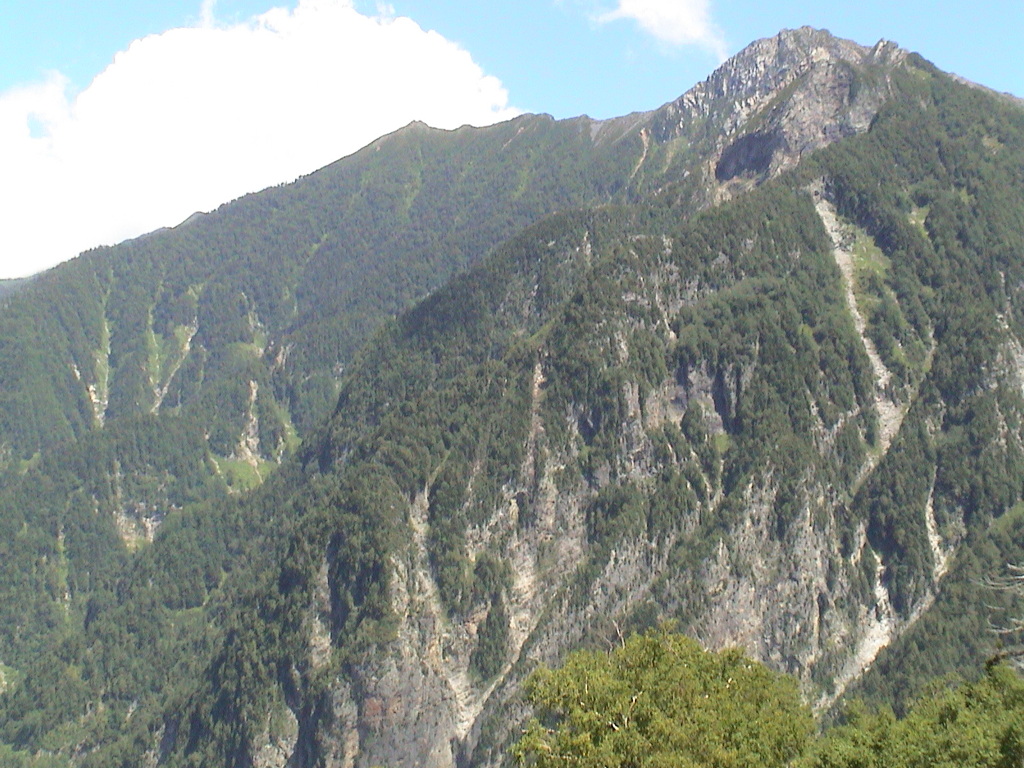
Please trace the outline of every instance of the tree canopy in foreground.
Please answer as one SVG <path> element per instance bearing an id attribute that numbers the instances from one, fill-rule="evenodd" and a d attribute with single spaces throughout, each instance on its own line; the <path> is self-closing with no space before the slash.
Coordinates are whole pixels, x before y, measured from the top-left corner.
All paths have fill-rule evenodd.
<path id="1" fill-rule="evenodd" d="M 572 765 L 608 768 L 620 766 L 678 766 L 765 767 L 785 765 L 803 750 L 814 728 L 809 709 L 801 703 L 795 680 L 772 672 L 734 649 L 710 653 L 688 638 L 661 630 L 633 637 L 611 653 L 581 651 L 571 655 L 560 670 L 539 669 L 528 682 L 528 693 L 538 712 L 514 752 L 521 765 L 541 767 Z"/>
<path id="2" fill-rule="evenodd" d="M 572 765 L 584 768 L 655 768 L 663 766 L 733 768 L 793 765 L 802 768 L 927 768 L 939 767 L 1016 768 L 1024 765 L 1024 680 L 1008 666 L 991 662 L 980 681 L 952 687 L 936 682 L 903 719 L 897 719 L 889 709 L 873 712 L 858 704 L 847 712 L 844 724 L 816 737 L 810 710 L 802 704 L 795 679 L 774 673 L 734 649 L 719 652 L 705 651 L 694 641 L 663 629 L 632 637 L 610 653 L 580 651 L 570 655 L 562 669 L 537 669 L 526 686 L 536 713 L 513 752 L 519 765 L 537 768 Z"/>

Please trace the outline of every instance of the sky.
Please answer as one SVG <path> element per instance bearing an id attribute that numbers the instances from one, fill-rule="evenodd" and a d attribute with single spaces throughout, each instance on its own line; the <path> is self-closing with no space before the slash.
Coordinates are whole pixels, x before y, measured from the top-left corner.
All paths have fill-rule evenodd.
<path id="1" fill-rule="evenodd" d="M 170 225 L 246 194 L 305 175 L 416 119 L 441 128 L 490 124 L 526 112 L 544 112 L 561 119 L 583 114 L 600 119 L 654 108 L 681 95 L 750 41 L 807 24 L 868 45 L 887 38 L 951 71 L 995 89 L 1024 96 L 1024 0 L 916 0 L 839 3 L 805 0 L 389 0 L 5 0 L 0 5 L 0 278 L 30 275 L 95 246 L 112 244 Z"/>

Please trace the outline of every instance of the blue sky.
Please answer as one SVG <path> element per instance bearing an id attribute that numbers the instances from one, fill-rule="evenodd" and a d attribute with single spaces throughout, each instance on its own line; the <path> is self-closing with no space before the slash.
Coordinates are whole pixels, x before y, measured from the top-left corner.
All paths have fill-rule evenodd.
<path id="1" fill-rule="evenodd" d="M 440 127 L 494 122 L 524 111 L 603 118 L 656 107 L 680 95 L 752 40 L 807 23 L 868 45 L 884 37 L 920 53 L 940 67 L 997 89 L 1024 96 L 1024 0 L 981 2 L 823 3 L 819 0 L 527 0 L 503 3 L 451 0 L 7 0 L 0 13 L 0 277 L 29 274 L 98 244 L 108 244 L 180 221 L 196 210 L 209 210 L 229 199 L 309 172 L 416 118 Z"/>
<path id="2" fill-rule="evenodd" d="M 486 71 L 500 78 L 509 91 L 512 102 L 525 110 L 548 112 L 560 118 L 584 114 L 602 118 L 653 108 L 675 98 L 708 75 L 719 62 L 713 52 L 700 45 L 673 45 L 660 43 L 633 22 L 597 24 L 590 19 L 615 3 L 583 0 L 526 0 L 498 4 L 452 0 L 391 0 L 395 11 L 438 31 L 467 48 Z M 720 32 L 728 55 L 734 54 L 754 40 L 805 25 L 828 29 L 834 34 L 870 46 L 883 37 L 925 56 L 938 66 L 994 88 L 1024 96 L 1024 0 L 999 0 L 968 3 L 962 0 L 825 2 L 818 0 L 721 0 L 707 4 L 710 21 Z"/>
<path id="3" fill-rule="evenodd" d="M 700 46 L 659 44 L 632 23 L 598 24 L 591 19 L 614 4 L 580 0 L 522 0 L 500 3 L 459 0 L 394 0 L 389 4 L 397 15 L 407 16 L 466 48 L 486 72 L 499 78 L 509 90 L 511 102 L 526 111 L 543 111 L 562 118 L 584 113 L 601 118 L 656 106 L 674 98 L 707 75 L 718 62 L 714 54 Z M 721 31 L 730 56 L 755 39 L 807 24 L 869 45 L 884 37 L 921 54 L 939 66 L 996 89 L 1024 96 L 1024 0 L 965 3 L 961 1 L 828 3 L 817 0 L 734 0 L 710 4 L 710 17 Z M 200 0 L 12 0 L 0 7 L 0 90 L 36 81 L 49 69 L 62 72 L 81 89 L 134 39 L 198 22 L 203 14 Z M 219 0 L 212 9 L 219 21 L 242 21 L 277 5 L 292 6 L 296 3 L 270 0 Z M 379 3 L 361 1 L 354 4 L 362 12 L 375 13 Z"/>

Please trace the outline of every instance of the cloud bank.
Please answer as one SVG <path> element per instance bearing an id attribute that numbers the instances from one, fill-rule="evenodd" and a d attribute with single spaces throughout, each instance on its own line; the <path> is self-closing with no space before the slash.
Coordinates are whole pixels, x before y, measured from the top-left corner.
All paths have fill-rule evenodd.
<path id="1" fill-rule="evenodd" d="M 276 8 L 241 25 L 218 26 L 210 0 L 206 0 L 198 26 L 174 29 L 132 42 L 86 89 L 74 96 L 65 77 L 53 72 L 41 82 L 0 94 L 0 278 L 31 274 L 96 245 L 109 244 L 181 221 L 196 210 L 209 210 L 242 194 L 296 178 L 360 148 L 377 137 L 416 119 L 440 128 L 489 124 L 516 115 L 499 80 L 484 74 L 465 50 L 406 18 L 396 18 L 385 9 L 373 17 L 358 13 L 349 0 L 301 0 L 294 9 Z"/>
<path id="2" fill-rule="evenodd" d="M 600 22 L 610 22 L 625 19 L 633 20 L 646 32 L 664 43 L 674 46 L 697 45 L 712 51 L 721 60 L 726 59 L 726 45 L 720 32 L 712 22 L 708 0 L 618 0 L 616 8 L 597 17 Z"/>

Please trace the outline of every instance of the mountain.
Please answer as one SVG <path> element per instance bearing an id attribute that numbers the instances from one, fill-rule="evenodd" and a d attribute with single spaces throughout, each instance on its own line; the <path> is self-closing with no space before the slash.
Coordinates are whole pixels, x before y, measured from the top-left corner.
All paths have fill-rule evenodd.
<path id="1" fill-rule="evenodd" d="M 201 410 L 204 420 L 231 422 L 230 432 L 212 438 L 215 450 L 229 452 L 240 435 L 247 393 L 232 392 L 231 409 L 204 404 L 221 385 L 238 389 L 238 368 L 248 365 L 266 393 L 257 399 L 272 415 L 258 455 L 273 458 L 293 425 L 303 434 L 324 410 L 338 374 L 372 327 L 435 288 L 496 245 L 545 214 L 585 205 L 629 201 L 700 171 L 699 192 L 705 194 L 704 165 L 721 154 L 715 174 L 731 180 L 774 156 L 775 170 L 837 136 L 863 129 L 877 107 L 875 92 L 844 107 L 840 91 L 823 96 L 813 110 L 801 104 L 802 92 L 773 106 L 770 101 L 802 77 L 815 90 L 823 68 L 810 66 L 810 52 L 832 45 L 837 62 L 886 60 L 886 47 L 870 53 L 810 32 L 754 45 L 701 86 L 662 110 L 599 123 L 585 118 L 561 122 L 529 115 L 495 127 L 442 132 L 415 123 L 298 182 L 241 199 L 215 212 L 112 248 L 98 249 L 52 271 L 5 304 L 0 374 L 6 399 L 0 437 L 15 458 L 25 458 L 50 445 L 82 436 L 109 419 L 133 414 Z M 766 124 L 723 155 L 721 143 L 757 112 Z"/>
<path id="2" fill-rule="evenodd" d="M 114 574 L 138 543 L 148 541 L 169 512 L 255 486 L 332 410 L 345 369 L 376 326 L 542 216 L 580 206 L 674 197 L 683 213 L 706 206 L 828 141 L 861 127 L 880 96 L 865 89 L 843 107 L 842 85 L 820 103 L 821 134 L 807 135 L 804 81 L 817 90 L 829 67 L 813 66 L 815 51 L 831 50 L 838 66 L 883 67 L 890 54 L 886 46 L 868 52 L 809 29 L 757 44 L 692 92 L 659 110 L 603 122 L 528 116 L 491 128 L 441 132 L 416 123 L 297 183 L 250 196 L 209 214 L 110 249 L 92 251 L 35 279 L 3 300 L 0 329 L 0 462 L 13 477 L 0 491 L 12 531 L 28 524 L 36 543 L 9 556 L 3 582 L 15 585 L 4 602 L 15 607 L 30 593 L 40 612 L 59 616 L 65 593 L 85 598 L 99 569 Z M 725 145 L 755 113 L 776 160 L 774 169 L 742 169 L 742 158 Z M 0 643 L 0 656 L 17 665 L 39 640 L 31 633 Z M 32 588 L 23 585 L 26 563 L 42 558 L 52 566 L 35 570 Z M 88 531 L 82 537 L 62 535 L 65 529 Z M 728 159 L 729 173 L 719 171 L 720 157 Z"/>
<path id="3" fill-rule="evenodd" d="M 605 121 L 527 116 L 490 128 L 441 132 L 414 124 L 297 183 L 250 196 L 170 230 L 85 255 L 6 294 L 0 314 L 1 429 L 9 454 L 0 492 L 6 586 L 0 647 L 5 683 L 0 732 L 13 760 L 82 765 L 488 765 L 500 762 L 528 711 L 520 688 L 528 671 L 582 645 L 601 645 L 669 618 L 710 646 L 736 645 L 799 680 L 805 697 L 825 713 L 851 685 L 898 705 L 925 676 L 972 669 L 986 653 L 977 577 L 1021 553 L 1024 440 L 1021 292 L 1024 281 L 1024 113 L 1017 104 L 952 78 L 889 42 L 867 48 L 806 28 L 754 43 L 681 98 L 657 110 Z"/>

